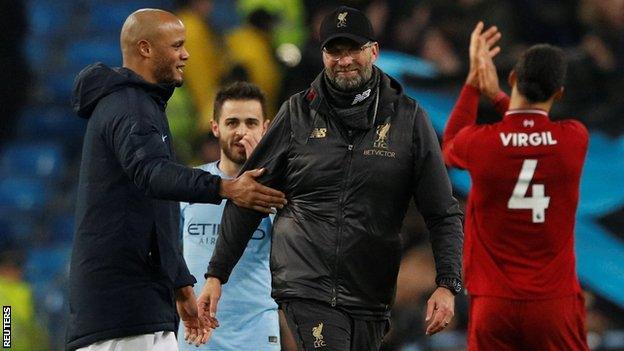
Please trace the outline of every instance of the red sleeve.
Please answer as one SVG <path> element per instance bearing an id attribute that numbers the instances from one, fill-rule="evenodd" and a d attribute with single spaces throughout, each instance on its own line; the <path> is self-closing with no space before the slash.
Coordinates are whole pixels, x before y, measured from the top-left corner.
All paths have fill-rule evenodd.
<path id="1" fill-rule="evenodd" d="M 584 124 L 577 120 L 568 120 L 563 122 L 570 130 L 572 130 L 575 135 L 570 139 L 575 143 L 581 147 L 581 151 L 584 156 L 587 152 L 589 140 L 589 133 L 587 129 Z"/>
<path id="2" fill-rule="evenodd" d="M 501 91 L 492 99 L 492 104 L 493 104 L 496 111 L 502 116 L 506 113 L 509 108 L 510 98 L 505 92 Z"/>
<path id="3" fill-rule="evenodd" d="M 458 99 L 452 111 L 444 132 L 442 146 L 445 163 L 450 166 L 454 166 L 462 168 L 466 168 L 466 155 L 459 151 L 459 147 L 455 143 L 457 134 L 464 128 L 475 124 L 476 120 L 480 94 L 477 88 L 469 85 L 465 85 L 462 90 Z"/>

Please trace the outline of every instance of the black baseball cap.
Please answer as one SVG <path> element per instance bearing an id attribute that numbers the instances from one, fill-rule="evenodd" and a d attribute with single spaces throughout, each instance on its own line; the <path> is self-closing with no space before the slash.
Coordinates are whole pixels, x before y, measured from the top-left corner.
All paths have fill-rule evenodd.
<path id="1" fill-rule="evenodd" d="M 336 38 L 347 38 L 353 40 L 362 46 L 369 41 L 375 41 L 372 25 L 364 13 L 357 9 L 345 6 L 340 6 L 329 14 L 324 18 L 320 27 L 320 34 L 321 48 L 325 47 L 328 42 Z"/>

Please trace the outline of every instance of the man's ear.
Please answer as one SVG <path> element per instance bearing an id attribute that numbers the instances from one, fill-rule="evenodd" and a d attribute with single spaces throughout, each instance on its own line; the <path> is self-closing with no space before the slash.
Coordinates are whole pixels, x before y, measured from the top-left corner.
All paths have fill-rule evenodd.
<path id="1" fill-rule="evenodd" d="M 142 57 L 144 57 L 148 58 L 152 56 L 151 44 L 146 40 L 140 40 L 137 44 L 138 49 L 139 53 Z"/>
<path id="2" fill-rule="evenodd" d="M 371 52 L 372 58 L 371 62 L 374 63 L 377 59 L 379 56 L 379 46 L 378 42 L 374 42 L 374 43 L 371 47 Z"/>
<path id="3" fill-rule="evenodd" d="M 515 70 L 513 70 L 509 73 L 507 81 L 512 90 L 517 81 L 517 76 Z"/>
<path id="4" fill-rule="evenodd" d="M 262 122 L 263 128 L 262 135 L 264 135 L 268 129 L 268 125 L 269 126 L 271 121 L 269 119 L 265 119 L 263 123 Z"/>
<path id="5" fill-rule="evenodd" d="M 563 86 L 557 90 L 553 96 L 554 100 L 557 101 L 562 99 L 564 95 L 564 90 L 565 90 Z"/>
<path id="6" fill-rule="evenodd" d="M 211 122 L 211 130 L 213 134 L 216 138 L 219 138 L 219 127 L 218 122 L 213 119 Z"/>

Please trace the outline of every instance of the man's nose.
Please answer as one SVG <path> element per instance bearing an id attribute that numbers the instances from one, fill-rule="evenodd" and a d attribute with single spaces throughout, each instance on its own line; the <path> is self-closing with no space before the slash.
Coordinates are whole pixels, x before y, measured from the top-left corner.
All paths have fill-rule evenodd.
<path id="1" fill-rule="evenodd" d="M 236 133 L 241 136 L 244 136 L 246 133 L 247 135 L 248 130 L 247 125 L 246 127 L 245 123 L 240 123 L 236 129 Z"/>
<path id="2" fill-rule="evenodd" d="M 185 49 L 187 48 L 182 47 L 181 54 L 180 58 L 183 60 L 188 60 L 190 56 L 189 52 Z"/>
<path id="3" fill-rule="evenodd" d="M 346 55 L 342 55 L 337 62 L 339 66 L 346 66 L 350 65 L 353 61 L 354 59 L 348 54 L 344 54 Z"/>

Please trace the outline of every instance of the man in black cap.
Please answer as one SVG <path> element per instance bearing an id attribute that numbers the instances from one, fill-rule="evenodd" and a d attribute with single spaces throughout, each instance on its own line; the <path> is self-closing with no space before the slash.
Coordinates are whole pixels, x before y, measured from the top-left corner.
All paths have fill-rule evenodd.
<path id="1" fill-rule="evenodd" d="M 454 295 L 461 291 L 462 214 L 453 196 L 436 135 L 423 109 L 417 102 L 405 95 L 400 84 L 373 65 L 379 54 L 370 22 L 359 10 L 341 6 L 325 18 L 321 26 L 322 55 L 325 68 L 306 91 L 296 94 L 283 104 L 269 130 L 243 168 L 266 168 L 267 172 L 258 180 L 287 194 L 288 202 L 274 220 L 271 258 L 272 294 L 285 313 L 300 350 L 378 350 L 388 327 L 390 311 L 394 298 L 401 255 L 400 230 L 409 202 L 413 198 L 429 229 L 436 266 L 438 287 L 427 303 L 427 335 L 435 334 L 449 324 L 454 312 Z M 217 303 L 221 293 L 221 284 L 225 284 L 262 217 L 261 213 L 244 209 L 228 201 L 221 223 L 222 230 L 207 272 L 207 282 L 198 300 L 200 318 L 213 327 L 218 325 Z"/>

